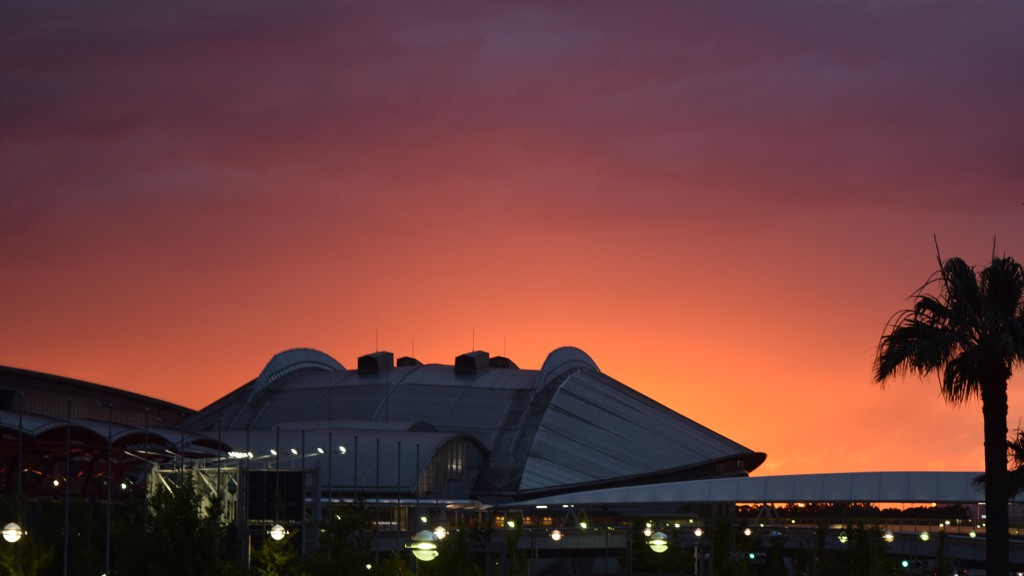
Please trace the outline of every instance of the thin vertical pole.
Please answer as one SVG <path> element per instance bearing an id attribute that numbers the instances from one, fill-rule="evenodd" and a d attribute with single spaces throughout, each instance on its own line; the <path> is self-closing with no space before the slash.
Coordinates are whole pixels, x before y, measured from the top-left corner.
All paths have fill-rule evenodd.
<path id="1" fill-rule="evenodd" d="M 23 397 L 23 393 L 19 393 L 19 401 L 18 405 L 19 415 L 18 444 L 18 474 L 17 481 L 18 501 L 19 507 L 18 511 L 19 519 L 19 526 L 21 523 L 21 499 L 23 494 L 22 487 L 22 476 L 24 468 L 23 459 Z"/>
<path id="2" fill-rule="evenodd" d="M 415 514 L 419 516 L 420 500 L 420 487 L 419 483 L 420 471 L 420 444 L 416 443 L 416 465 L 414 473 L 414 492 L 416 504 L 415 505 Z"/>
<path id="3" fill-rule="evenodd" d="M 401 473 L 401 441 L 397 441 L 397 461 L 396 484 L 396 504 L 394 510 L 396 533 L 396 540 L 397 548 L 401 549 L 401 490 L 402 486 Z"/>
<path id="4" fill-rule="evenodd" d="M 376 516 L 375 539 L 375 569 L 379 571 L 379 556 L 380 546 L 379 542 L 380 524 L 380 458 L 379 453 L 380 439 L 376 438 L 376 500 L 375 504 Z"/>
<path id="5" fill-rule="evenodd" d="M 66 440 L 65 485 L 64 526 L 63 553 L 63 576 L 68 575 L 69 528 L 70 520 L 69 516 L 70 508 L 70 486 L 71 474 L 70 470 L 71 454 L 71 420 L 72 400 L 68 398 L 67 405 Z"/>
<path id="6" fill-rule="evenodd" d="M 334 449 L 332 432 L 329 431 L 328 436 L 328 444 L 327 448 L 328 462 L 328 513 L 330 516 L 333 503 L 333 468 L 332 464 L 333 450 Z"/>
<path id="7" fill-rule="evenodd" d="M 242 520 L 240 530 L 242 540 L 240 548 L 242 556 L 242 563 L 244 568 L 248 570 L 250 564 L 251 528 L 249 521 L 251 512 L 249 498 L 250 467 L 252 458 L 251 445 L 251 423 L 246 428 L 246 456 L 245 461 L 244 476 L 239 478 L 239 498 L 242 504 L 244 512 L 241 519 Z"/>
<path id="8" fill-rule="evenodd" d="M 111 527 L 112 491 L 112 461 L 113 457 L 112 442 L 112 404 L 108 403 L 108 442 L 107 475 L 107 500 L 106 535 L 105 558 L 105 575 L 110 576 Z"/>
<path id="9" fill-rule="evenodd" d="M 151 471 L 148 458 L 150 448 L 149 443 L 149 431 L 148 422 L 149 410 L 147 407 L 144 412 L 144 445 L 143 452 L 144 456 L 146 473 L 144 479 L 145 483 L 143 497 L 144 503 L 143 526 L 143 532 L 145 535 L 148 531 L 148 518 L 149 514 L 148 499 L 150 475 Z"/>
<path id="10" fill-rule="evenodd" d="M 223 495 L 224 491 L 221 483 L 222 451 L 222 420 L 218 416 L 217 423 L 217 476 L 215 497 L 220 505 L 221 517 L 215 519 L 218 525 L 223 518 L 226 504 Z M 221 530 L 216 530 L 216 548 L 215 555 L 218 565 L 220 561 L 221 545 Z"/>
<path id="11" fill-rule="evenodd" d="M 300 463 L 302 471 L 302 501 L 301 505 L 305 508 L 306 483 L 307 473 L 305 460 L 306 456 L 305 449 L 305 440 L 306 432 L 304 428 L 301 431 L 301 446 L 300 444 L 301 454 Z M 306 517 L 305 510 L 300 510 L 301 518 L 301 523 L 300 546 L 301 556 L 305 557 L 305 539 Z"/>
<path id="12" fill-rule="evenodd" d="M 220 417 L 218 417 L 217 424 L 217 438 L 218 444 L 217 449 L 218 453 L 217 458 L 217 497 L 220 498 L 222 494 L 221 477 L 222 458 L 221 458 L 222 434 L 222 421 Z"/>
<path id="13" fill-rule="evenodd" d="M 22 475 L 24 470 L 23 459 L 23 403 L 24 393 L 19 393 L 18 405 L 19 417 L 18 439 L 17 498 L 17 522 L 23 532 L 24 528 L 22 515 L 23 497 Z M 21 576 L 20 551 L 20 539 L 15 544 L 15 571 L 17 576 Z"/>
<path id="14" fill-rule="evenodd" d="M 185 445 L 184 422 L 185 416 L 183 412 L 180 417 L 180 460 L 179 483 L 179 487 L 184 486 L 184 485 Z"/>
<path id="15" fill-rule="evenodd" d="M 280 490 L 280 426 L 276 426 L 275 454 L 275 471 L 274 475 L 275 481 L 275 493 L 274 500 L 275 522 L 279 522 L 279 503 L 281 499 Z"/>

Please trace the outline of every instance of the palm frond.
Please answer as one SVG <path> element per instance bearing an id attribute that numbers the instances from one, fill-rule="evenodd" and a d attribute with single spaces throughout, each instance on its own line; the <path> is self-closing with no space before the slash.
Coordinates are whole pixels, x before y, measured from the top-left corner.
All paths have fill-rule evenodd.
<path id="1" fill-rule="evenodd" d="M 978 370 L 976 355 L 970 350 L 962 353 L 949 361 L 945 366 L 940 391 L 944 399 L 951 404 L 956 405 L 965 403 L 972 398 L 981 394 L 981 383 L 977 376 Z"/>
<path id="2" fill-rule="evenodd" d="M 1016 316 L 1024 291 L 1024 271 L 1019 264 L 1010 257 L 993 259 L 992 263 L 981 272 L 981 288 L 986 297 L 986 306 L 989 313 L 997 316 L 1008 317 Z"/>

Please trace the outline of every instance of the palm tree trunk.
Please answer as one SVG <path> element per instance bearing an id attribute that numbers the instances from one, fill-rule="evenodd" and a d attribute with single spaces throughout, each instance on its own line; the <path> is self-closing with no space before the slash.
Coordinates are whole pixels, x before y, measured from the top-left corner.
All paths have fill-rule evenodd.
<path id="1" fill-rule="evenodd" d="M 1008 505 L 1009 499 L 1007 461 L 1007 422 L 1008 403 L 1006 381 L 1001 382 L 984 382 L 982 386 L 982 406 L 984 426 L 985 490 L 986 526 L 986 574 L 1001 576 L 1009 573 L 1009 544 Z"/>

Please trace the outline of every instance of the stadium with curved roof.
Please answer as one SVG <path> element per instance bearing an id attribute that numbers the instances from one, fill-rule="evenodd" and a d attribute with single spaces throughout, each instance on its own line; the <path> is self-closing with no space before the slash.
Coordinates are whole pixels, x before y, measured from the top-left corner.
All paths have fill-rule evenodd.
<path id="1" fill-rule="evenodd" d="M 766 454 L 753 451 L 669 409 L 604 374 L 584 351 L 567 346 L 551 352 L 539 370 L 521 369 L 509 359 L 475 351 L 458 356 L 451 365 L 424 364 L 410 357 L 395 359 L 389 351 L 360 356 L 354 371 L 320 352 L 308 349 L 288 350 L 272 358 L 258 378 L 186 419 L 188 429 L 218 437 L 265 467 L 309 468 L 316 458 L 320 472 L 317 481 L 328 498 L 339 498 L 357 491 L 384 492 L 400 497 L 425 497 L 487 505 L 554 495 L 573 491 L 695 479 L 745 476 L 763 462 Z"/>
<path id="2" fill-rule="evenodd" d="M 573 562 L 589 562 L 612 574 L 609 551 L 620 551 L 628 559 L 641 523 L 664 525 L 734 514 L 733 503 L 761 503 L 765 512 L 775 503 L 816 502 L 952 503 L 969 505 L 972 523 L 955 526 L 965 543 L 960 557 L 980 564 L 985 527 L 974 472 L 886 472 L 750 477 L 766 457 L 662 405 L 603 373 L 589 355 L 575 347 L 552 350 L 539 369 L 523 369 L 510 359 L 478 350 L 454 357 L 452 364 L 429 364 L 383 351 L 360 356 L 352 369 L 319 350 L 291 349 L 273 356 L 254 378 L 198 412 L 133 393 L 56 376 L 0 366 L 0 489 L 28 500 L 28 522 L 37 525 L 59 501 L 67 511 L 71 499 L 105 505 L 165 490 L 174 491 L 191 479 L 208 505 L 216 494 L 225 503 L 225 519 L 236 525 L 244 557 L 279 524 L 298 533 L 303 554 L 318 547 L 322 522 L 340 502 L 362 503 L 373 516 L 374 553 L 404 551 L 404 537 L 422 528 L 420 524 L 505 530 L 517 517 L 529 530 L 534 565 L 548 567 L 571 558 L 570 569 L 550 573 L 576 573 Z M 934 556 L 937 551 L 920 549 L 916 533 L 897 531 L 896 552 L 909 541 L 918 553 Z M 494 538 L 484 549 L 493 561 L 505 552 L 501 535 Z M 587 527 L 588 516 L 604 527 L 603 538 L 593 538 Z M 1013 549 L 1013 561 L 1024 565 L 1024 544 Z"/>

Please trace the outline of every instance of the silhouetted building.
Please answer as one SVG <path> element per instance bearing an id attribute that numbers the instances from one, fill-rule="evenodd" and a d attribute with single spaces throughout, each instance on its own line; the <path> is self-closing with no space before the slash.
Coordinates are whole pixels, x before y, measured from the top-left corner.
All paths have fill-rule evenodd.
<path id="1" fill-rule="evenodd" d="M 253 457 L 250 465 L 281 469 L 316 468 L 324 500 L 349 498 L 358 493 L 487 505 L 587 489 L 746 475 L 764 461 L 765 457 L 669 409 L 602 373 L 592 359 L 579 349 L 566 347 L 551 352 L 539 370 L 520 369 L 511 360 L 476 351 L 456 357 L 452 365 L 425 364 L 408 357 L 395 360 L 389 351 L 360 356 L 354 371 L 319 351 L 298 348 L 275 356 L 256 379 L 186 419 L 187 429 L 222 438 L 237 451 Z"/>

